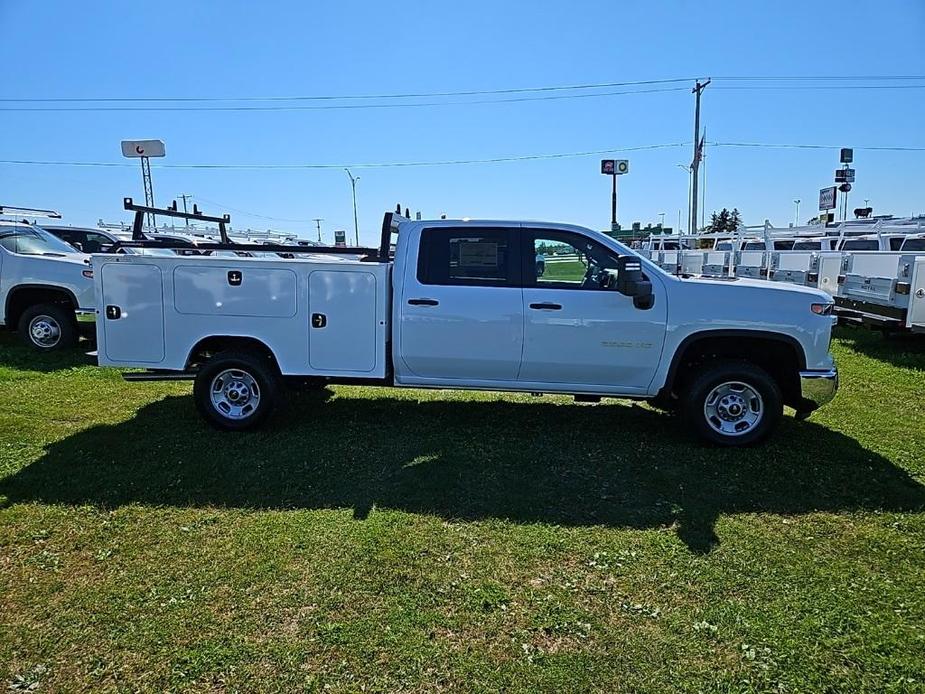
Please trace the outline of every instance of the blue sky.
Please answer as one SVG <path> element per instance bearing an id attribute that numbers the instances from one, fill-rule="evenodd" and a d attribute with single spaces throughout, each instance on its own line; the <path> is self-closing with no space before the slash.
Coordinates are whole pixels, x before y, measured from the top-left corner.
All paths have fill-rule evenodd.
<path id="1" fill-rule="evenodd" d="M 862 75 L 925 75 L 925 4 L 922 0 L 866 2 L 517 2 L 416 3 L 348 2 L 43 2 L 0 0 L 0 64 L 4 65 L 3 98 L 92 97 L 213 97 L 376 94 L 496 89 L 709 76 L 717 78 L 704 95 L 703 120 L 709 141 L 925 147 L 925 89 L 723 89 L 744 83 L 720 80 L 721 76 Z M 168 144 L 165 164 L 212 163 L 250 164 L 363 163 L 475 159 L 613 149 L 691 141 L 693 101 L 687 81 L 679 91 L 496 104 L 301 111 L 246 111 L 20 112 L 8 108 L 44 104 L 0 103 L 0 160 L 122 162 L 118 142 L 124 138 L 161 138 Z M 399 201 L 426 215 L 545 219 L 605 228 L 609 221 L 609 180 L 599 174 L 599 156 L 488 164 L 356 169 L 362 242 L 374 241 L 383 211 Z M 284 228 L 312 236 L 313 217 L 321 217 L 328 240 L 334 228 L 353 229 L 350 184 L 343 170 L 155 169 L 156 202 L 164 204 L 181 192 L 246 212 L 299 221 L 271 221 L 231 211 L 235 226 Z M 830 183 L 838 151 L 718 147 L 707 150 L 706 209 L 738 206 L 748 223 L 788 224 L 793 218 L 793 198 L 803 199 L 801 218 L 812 216 L 819 188 Z M 58 208 L 72 224 L 127 218 L 120 205 L 123 195 L 143 198 L 139 169 L 0 165 L 1 203 Z M 675 165 L 691 161 L 690 146 L 626 152 L 633 170 L 620 180 L 620 222 L 677 222 L 678 210 L 687 207 L 687 174 Z M 877 212 L 925 213 L 925 152 L 855 152 L 857 180 L 850 207 L 869 199 Z M 208 211 L 224 211 L 216 204 L 201 202 Z"/>

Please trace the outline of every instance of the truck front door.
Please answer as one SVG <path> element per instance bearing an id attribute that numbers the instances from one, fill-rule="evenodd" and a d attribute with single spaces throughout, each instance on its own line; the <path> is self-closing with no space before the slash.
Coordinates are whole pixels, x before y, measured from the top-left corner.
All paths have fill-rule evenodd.
<path id="1" fill-rule="evenodd" d="M 564 391 L 588 389 L 600 392 L 645 393 L 659 364 L 666 328 L 667 311 L 664 288 L 660 282 L 651 277 L 655 302 L 650 309 L 637 308 L 632 298 L 618 293 L 608 278 L 616 272 L 617 255 L 594 240 L 576 232 L 525 228 L 521 234 L 523 263 L 524 347 L 519 382 L 547 384 Z M 533 255 L 544 258 L 543 266 L 525 260 Z"/>
<path id="2" fill-rule="evenodd" d="M 464 381 L 515 381 L 519 370 L 523 345 L 523 310 L 518 247 L 511 229 L 482 227 L 438 227 L 421 229 L 417 266 L 405 268 L 400 300 L 400 344 L 397 356 L 411 376 L 431 382 Z"/>

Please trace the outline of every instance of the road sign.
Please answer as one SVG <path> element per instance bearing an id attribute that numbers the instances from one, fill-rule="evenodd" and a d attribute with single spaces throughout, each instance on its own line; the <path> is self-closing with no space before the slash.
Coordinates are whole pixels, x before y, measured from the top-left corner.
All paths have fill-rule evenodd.
<path id="1" fill-rule="evenodd" d="M 621 175 L 629 173 L 629 160 L 601 160 L 601 173 L 607 175 Z"/>
<path id="2" fill-rule="evenodd" d="M 827 211 L 836 207 L 836 200 L 837 190 L 835 186 L 824 188 L 819 190 L 819 211 Z"/>
<path id="3" fill-rule="evenodd" d="M 850 192 L 852 188 L 851 184 L 846 182 L 838 186 L 838 190 L 844 193 L 846 193 Z"/>
<path id="4" fill-rule="evenodd" d="M 163 141 L 159 140 L 128 140 L 121 142 L 122 153 L 124 157 L 132 158 L 155 157 L 165 157 L 165 146 Z"/>
<path id="5" fill-rule="evenodd" d="M 853 149 L 849 148 L 841 148 L 840 153 L 840 162 L 844 164 L 851 163 L 853 162 Z"/>
<path id="6" fill-rule="evenodd" d="M 835 183 L 850 183 L 855 182 L 855 169 L 850 168 L 835 169 Z"/>

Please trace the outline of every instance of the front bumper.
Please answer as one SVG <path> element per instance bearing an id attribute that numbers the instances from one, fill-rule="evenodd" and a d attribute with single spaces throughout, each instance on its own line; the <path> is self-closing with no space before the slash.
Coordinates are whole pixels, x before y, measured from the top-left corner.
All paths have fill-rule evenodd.
<path id="1" fill-rule="evenodd" d="M 812 411 L 830 402 L 834 397 L 838 388 L 839 382 L 837 369 L 833 367 L 832 369 L 820 371 L 800 371 L 800 382 L 801 396 L 803 407 L 806 411 Z"/>

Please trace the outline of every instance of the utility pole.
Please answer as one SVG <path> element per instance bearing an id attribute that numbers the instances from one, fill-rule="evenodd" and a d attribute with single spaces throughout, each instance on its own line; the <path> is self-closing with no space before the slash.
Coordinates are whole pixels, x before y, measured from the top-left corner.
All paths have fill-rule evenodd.
<path id="1" fill-rule="evenodd" d="M 799 226 L 799 211 L 801 199 L 794 199 L 795 211 L 794 226 Z"/>
<path id="2" fill-rule="evenodd" d="M 353 198 L 353 207 L 355 227 L 355 245 L 359 248 L 358 229 L 357 209 L 356 196 L 356 181 L 360 180 L 360 176 L 354 177 L 349 169 L 344 168 L 351 182 Z"/>
<path id="3" fill-rule="evenodd" d="M 693 147 L 693 158 L 691 166 L 692 178 L 691 213 L 690 228 L 692 233 L 696 233 L 698 226 L 697 222 L 698 202 L 698 191 L 700 156 L 700 118 L 701 96 L 704 89 L 710 84 L 711 80 L 707 79 L 703 84 L 698 79 L 692 91 L 695 95 L 695 113 Z"/>
<path id="4" fill-rule="evenodd" d="M 178 197 L 182 199 L 183 205 L 183 209 L 184 213 L 187 213 L 187 199 L 194 197 L 190 194 L 179 194 Z M 189 228 L 189 220 L 185 218 L 185 226 Z"/>
<path id="5" fill-rule="evenodd" d="M 322 218 L 313 218 L 313 220 L 316 224 L 318 236 L 318 241 L 322 243 L 321 222 L 325 220 Z"/>

